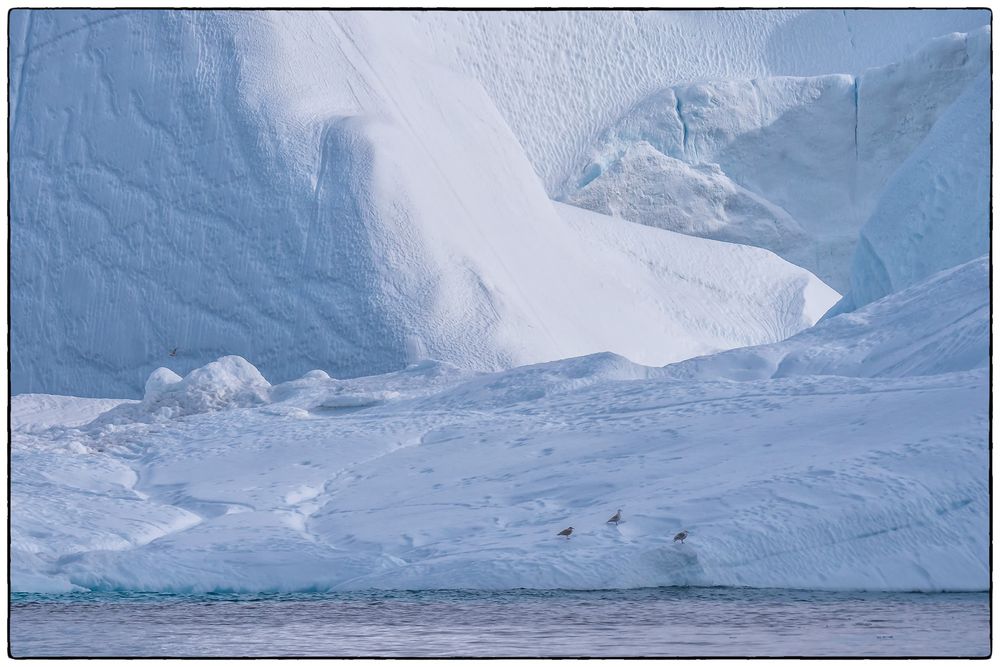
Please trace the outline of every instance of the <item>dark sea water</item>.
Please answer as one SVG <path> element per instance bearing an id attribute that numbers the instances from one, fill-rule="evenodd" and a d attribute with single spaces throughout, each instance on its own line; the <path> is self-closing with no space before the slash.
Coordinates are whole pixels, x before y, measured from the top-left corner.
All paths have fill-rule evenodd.
<path id="1" fill-rule="evenodd" d="M 665 588 L 610 591 L 461 591 L 238 595 L 232 594 L 184 595 L 97 593 L 62 595 L 12 594 L 10 612 L 10 651 L 15 657 L 42 656 L 704 656 L 986 656 L 990 653 L 989 594 L 840 593 L 805 591 L 714 588 Z"/>

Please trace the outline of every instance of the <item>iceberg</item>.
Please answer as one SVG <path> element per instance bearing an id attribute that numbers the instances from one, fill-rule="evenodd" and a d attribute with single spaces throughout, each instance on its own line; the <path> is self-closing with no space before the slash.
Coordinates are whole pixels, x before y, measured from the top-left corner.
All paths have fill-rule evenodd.
<path id="1" fill-rule="evenodd" d="M 659 364 L 733 345 L 759 343 L 756 332 L 784 313 L 740 313 L 733 319 L 762 326 L 696 350 L 690 338 L 715 325 L 687 312 L 684 336 L 661 314 L 674 293 L 656 282 L 618 283 L 597 268 L 606 252 L 577 237 L 550 202 L 585 157 L 595 134 L 656 89 L 693 80 L 696 73 L 716 79 L 853 72 L 901 60 L 923 40 L 950 30 L 967 32 L 989 20 L 986 12 L 768 12 L 474 13 L 59 11 L 14 10 L 11 15 L 11 379 L 13 391 L 139 398 L 147 375 L 165 365 L 181 376 L 225 354 L 251 359 L 276 383 L 320 367 L 341 378 L 403 369 L 411 360 L 410 341 L 420 339 L 425 356 L 484 371 L 610 350 L 642 363 Z M 727 171 L 731 183 L 707 176 L 721 195 L 737 194 L 726 210 L 730 224 L 762 209 L 776 222 L 760 224 L 760 234 L 783 238 L 795 228 L 779 211 L 734 188 L 750 189 Z M 720 274 L 728 270 L 706 244 L 701 267 Z M 637 302 L 626 322 L 607 316 L 610 305 Z M 834 77 L 836 96 L 850 112 L 851 90 Z M 635 331 L 670 332 L 638 347 Z M 756 274 L 773 274 L 773 261 L 762 256 Z M 821 300 L 807 306 L 813 314 L 829 305 Z"/>
<path id="2" fill-rule="evenodd" d="M 733 351 L 665 367 L 649 367 L 606 353 L 482 374 L 429 360 L 386 375 L 337 380 L 321 372 L 272 387 L 264 405 L 222 404 L 230 385 L 217 384 L 220 409 L 157 420 L 96 418 L 80 424 L 81 408 L 67 409 L 65 425 L 52 407 L 64 399 L 33 395 L 14 396 L 14 415 L 50 414 L 42 423 L 21 416 L 12 423 L 12 590 L 309 591 L 362 589 L 517 588 L 589 589 L 685 585 L 924 591 L 986 590 L 989 586 L 989 405 L 987 260 L 983 257 L 774 345 Z M 604 520 L 621 507 L 627 520 L 615 527 Z M 576 528 L 570 541 L 556 536 L 567 524 Z M 682 545 L 671 538 L 682 529 L 690 534 Z"/>

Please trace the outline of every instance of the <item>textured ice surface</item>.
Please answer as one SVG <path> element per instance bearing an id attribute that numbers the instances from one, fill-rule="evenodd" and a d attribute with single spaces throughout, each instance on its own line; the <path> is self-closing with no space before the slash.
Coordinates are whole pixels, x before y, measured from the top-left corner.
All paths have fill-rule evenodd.
<path id="1" fill-rule="evenodd" d="M 835 312 L 851 310 L 911 285 L 936 272 L 989 252 L 990 198 L 990 72 L 984 71 L 934 126 L 924 140 L 891 178 L 871 217 L 862 229 L 852 266 L 850 290 Z"/>
<path id="2" fill-rule="evenodd" d="M 562 372 L 558 361 L 532 372 L 495 375 L 419 401 L 402 398 L 362 408 L 307 411 L 297 415 L 256 408 L 193 416 L 155 428 L 137 424 L 112 431 L 56 431 L 36 440 L 15 433 L 13 490 L 12 581 L 15 591 L 85 588 L 157 590 L 321 590 L 329 588 L 607 588 L 694 584 L 778 587 L 932 590 L 988 588 L 987 376 L 985 371 L 905 379 L 790 378 L 739 383 L 589 377 L 585 362 Z M 59 445 L 70 437 L 87 444 L 86 455 Z M 626 521 L 616 528 L 604 522 L 620 506 Z M 577 529 L 569 542 L 555 536 L 568 524 Z M 684 545 L 671 542 L 681 528 L 691 533 Z"/>
<path id="3" fill-rule="evenodd" d="M 665 155 L 644 140 L 626 146 L 622 154 L 599 171 L 594 177 L 568 199 L 574 205 L 634 222 L 696 236 L 767 248 L 785 257 L 802 250 L 808 239 L 803 229 L 787 212 L 735 183 L 714 163 L 693 165 Z"/>
<path id="4" fill-rule="evenodd" d="M 988 26 L 972 33 L 944 35 L 898 63 L 865 71 L 856 76 L 777 77 L 684 84 L 660 90 L 639 102 L 606 130 L 579 171 L 578 182 L 563 193 L 566 201 L 645 224 L 765 247 L 817 274 L 836 289 L 847 290 L 851 259 L 860 229 L 871 213 L 888 179 L 975 78 L 989 69 L 990 33 Z M 710 194 L 687 185 L 693 178 L 683 172 L 678 160 L 700 170 L 713 169 L 716 183 L 731 182 L 759 196 L 740 218 L 709 207 L 724 196 L 721 184 Z M 988 117 L 963 117 L 972 141 L 981 141 L 989 129 Z M 980 86 L 971 94 L 977 104 L 988 107 L 989 91 Z M 971 159 L 967 169 L 985 175 L 981 160 Z M 794 229 L 801 224 L 805 235 L 780 234 L 774 228 Z M 678 200 L 694 203 L 678 207 Z"/>
<path id="5" fill-rule="evenodd" d="M 487 588 L 600 588 L 695 585 L 895 590 L 985 590 L 989 587 L 988 368 L 988 261 L 983 257 L 772 346 L 732 351 L 657 369 L 615 355 L 601 354 L 482 374 L 427 359 L 387 375 L 341 380 L 320 371 L 269 388 L 256 408 L 225 401 L 233 386 L 257 377 L 247 362 L 229 358 L 189 375 L 215 377 L 219 409 L 198 414 L 161 411 L 151 421 L 129 402 L 84 425 L 80 418 L 99 402 L 34 395 L 13 397 L 11 572 L 13 590 L 129 589 L 166 591 Z M 617 527 L 604 522 L 618 507 L 626 520 Z M 671 540 L 682 528 L 690 533 L 684 545 Z M 569 525 L 576 530 L 569 541 L 555 535 Z"/>
<path id="6" fill-rule="evenodd" d="M 968 32 L 991 22 L 988 11 L 812 10 L 754 10 L 748 11 L 534 12 L 426 12 L 398 17 L 412 30 L 417 30 L 436 58 L 479 79 L 504 116 L 554 197 L 575 180 L 597 136 L 642 98 L 662 88 L 681 83 L 774 76 L 812 76 L 839 73 L 852 74 L 905 59 L 934 38 L 953 32 Z"/>
<path id="7" fill-rule="evenodd" d="M 935 34 L 973 28 L 989 18 L 984 12 L 391 13 L 20 11 L 11 13 L 11 341 L 13 390 L 138 397 L 147 374 L 164 364 L 183 374 L 227 353 L 251 359 L 275 382 L 321 366 L 339 376 L 384 372 L 405 366 L 415 343 L 436 357 L 488 369 L 609 349 L 652 364 L 679 358 L 684 338 L 646 342 L 663 356 L 653 360 L 623 342 L 622 333 L 666 327 L 652 293 L 673 298 L 660 284 L 618 285 L 600 267 L 602 263 L 553 211 L 546 198 L 580 164 L 598 132 L 649 91 L 694 79 L 853 71 L 898 60 Z M 648 308 L 617 322 L 606 307 L 631 301 L 636 288 Z M 698 269 L 722 276 L 727 270 L 708 253 Z M 745 316 L 774 331 L 773 312 Z"/>
<path id="8" fill-rule="evenodd" d="M 549 201 L 605 129 L 648 92 L 669 90 L 685 122 L 648 127 L 621 167 L 665 197 L 657 172 L 678 183 L 674 210 L 688 232 L 730 234 L 748 225 L 769 243 L 811 228 L 781 192 L 782 158 L 800 166 L 799 183 L 837 180 L 863 145 L 863 122 L 850 132 L 855 75 L 867 67 L 904 60 L 925 38 L 985 22 L 983 12 L 765 12 L 590 14 L 75 12 L 11 14 L 12 369 L 14 389 L 139 396 L 131 401 L 26 394 L 13 397 L 11 459 L 11 582 L 14 590 L 134 589 L 175 591 L 400 588 L 612 588 L 679 584 L 923 590 L 985 590 L 989 585 L 989 264 L 982 251 L 982 155 L 965 164 L 943 143 L 978 140 L 961 131 L 982 114 L 982 78 L 960 95 L 989 36 L 948 36 L 898 67 L 868 73 L 886 116 L 871 111 L 873 137 L 892 135 L 892 149 L 872 162 L 904 161 L 898 177 L 872 171 L 863 178 L 888 184 L 866 232 L 893 294 L 792 337 L 821 316 L 838 295 L 814 276 L 761 249 L 685 236 Z M 739 170 L 687 165 L 656 147 L 672 137 L 705 155 L 775 126 L 801 134 L 820 123 L 845 159 L 809 162 L 810 143 L 747 143 Z M 662 368 L 646 366 L 741 345 L 758 345 Z M 868 287 L 875 263 L 860 258 L 854 273 Z M 760 107 L 743 110 L 751 76 Z M 575 357 L 496 372 L 482 371 L 566 356 Z M 625 523 L 604 523 L 621 506 Z"/>

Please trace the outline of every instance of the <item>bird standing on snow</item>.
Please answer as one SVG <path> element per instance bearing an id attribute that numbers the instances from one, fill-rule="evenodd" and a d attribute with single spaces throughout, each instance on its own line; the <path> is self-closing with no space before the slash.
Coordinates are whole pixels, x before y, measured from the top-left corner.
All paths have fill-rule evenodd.
<path id="1" fill-rule="evenodd" d="M 675 542 L 679 541 L 683 544 L 685 539 L 688 535 L 688 531 L 682 531 L 674 536 L 673 541 Z"/>
<path id="2" fill-rule="evenodd" d="M 613 523 L 616 525 L 621 521 L 622 517 L 622 510 L 619 508 L 617 511 L 606 523 Z"/>
<path id="3" fill-rule="evenodd" d="M 568 527 L 558 533 L 558 536 L 564 536 L 568 539 L 569 539 L 573 531 L 573 527 Z"/>

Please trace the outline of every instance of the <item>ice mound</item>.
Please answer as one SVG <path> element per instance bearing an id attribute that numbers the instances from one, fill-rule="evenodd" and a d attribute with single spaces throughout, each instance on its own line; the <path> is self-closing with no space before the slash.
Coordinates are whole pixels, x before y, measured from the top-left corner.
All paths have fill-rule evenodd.
<path id="1" fill-rule="evenodd" d="M 665 155 L 643 140 L 627 146 L 623 154 L 609 165 L 591 165 L 600 172 L 565 201 L 570 204 L 645 225 L 706 238 L 763 247 L 785 257 L 805 243 L 806 235 L 797 222 L 786 212 L 730 180 L 716 164 L 689 164 Z"/>
<path id="2" fill-rule="evenodd" d="M 143 406 L 150 411 L 170 410 L 173 416 L 202 413 L 237 407 L 249 407 L 267 403 L 270 384 L 255 367 L 240 356 L 230 355 L 192 371 L 181 380 L 156 386 L 166 380 L 160 370 L 154 371 L 146 385 L 147 392 L 143 400 Z M 149 392 L 151 381 L 153 392 Z"/>
<path id="3" fill-rule="evenodd" d="M 146 382 L 144 388 L 144 394 L 143 403 L 148 406 L 154 404 L 158 400 L 165 390 L 182 381 L 181 376 L 169 369 L 164 367 L 160 367 L 152 372 Z"/>
<path id="4" fill-rule="evenodd" d="M 192 371 L 182 378 L 167 368 L 158 368 L 146 379 L 144 399 L 138 403 L 131 402 L 116 407 L 100 416 L 93 422 L 94 426 L 125 423 L 132 421 L 165 420 L 228 409 L 260 406 L 269 402 L 270 384 L 251 363 L 236 355 L 228 355 Z"/>
<path id="5" fill-rule="evenodd" d="M 707 357 L 693 359 L 666 367 L 669 376 L 690 379 L 726 378 L 739 380 L 816 375 L 836 375 L 870 377 L 894 377 L 928 375 L 985 368 L 989 365 L 990 314 L 989 258 L 984 256 L 959 266 L 945 270 L 918 284 L 874 302 L 854 312 L 833 317 L 804 332 L 776 344 L 734 350 Z"/>

